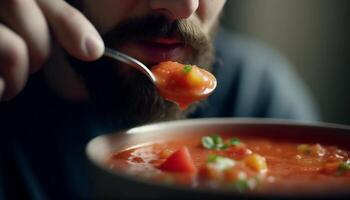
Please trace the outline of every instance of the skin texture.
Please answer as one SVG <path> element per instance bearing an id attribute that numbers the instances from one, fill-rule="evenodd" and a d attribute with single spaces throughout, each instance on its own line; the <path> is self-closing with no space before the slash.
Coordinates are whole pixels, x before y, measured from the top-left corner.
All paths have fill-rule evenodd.
<path id="1" fill-rule="evenodd" d="M 98 71 L 96 77 L 80 67 L 87 65 L 86 61 L 94 61 L 101 58 L 105 45 L 127 53 L 150 66 L 159 62 L 170 59 L 178 62 L 209 66 L 212 60 L 211 37 L 216 25 L 225 0 L 101 0 L 97 1 L 89 0 L 74 0 L 70 1 L 56 0 L 14 0 L 0 2 L 0 99 L 5 100 L 12 99 L 23 89 L 30 74 L 43 69 L 45 77 L 53 90 L 64 98 L 76 101 L 96 99 L 109 107 L 117 107 L 113 111 L 128 115 L 136 111 L 120 110 L 116 104 L 120 104 L 119 107 L 125 107 L 123 103 L 134 103 L 126 100 L 134 95 L 138 97 L 145 96 L 135 103 L 148 107 L 148 105 L 140 102 L 147 102 L 151 105 L 150 109 L 144 111 L 145 115 L 150 115 L 155 110 L 161 110 L 157 115 L 164 118 L 165 112 L 174 113 L 177 108 L 172 108 L 167 111 L 167 102 L 162 102 L 149 84 L 131 68 L 122 65 L 101 59 L 91 63 L 92 72 Z M 140 41 L 165 43 L 180 42 L 185 46 L 180 48 L 174 53 L 164 53 L 148 54 L 144 52 L 154 52 L 139 48 Z M 129 27 L 139 27 L 144 21 L 159 25 L 159 29 L 152 30 L 149 26 L 137 31 Z M 108 79 L 108 74 L 112 74 L 106 85 L 100 85 L 95 79 Z M 172 27 L 162 35 L 154 36 L 165 27 Z M 96 94 L 91 87 L 101 91 L 101 86 L 105 88 L 103 94 Z M 110 69 L 102 70 L 101 65 L 114 66 Z M 125 99 L 121 98 L 120 94 L 130 97 Z M 137 82 L 137 87 L 129 87 Z M 106 98 L 113 102 L 103 102 Z M 114 93 L 111 97 L 105 93 Z M 152 22 L 153 17 L 157 22 Z M 147 39 L 143 34 L 148 34 Z M 117 84 L 116 88 L 110 87 Z M 131 37 L 122 38 L 126 35 Z M 74 7 L 69 3 L 74 3 Z"/>

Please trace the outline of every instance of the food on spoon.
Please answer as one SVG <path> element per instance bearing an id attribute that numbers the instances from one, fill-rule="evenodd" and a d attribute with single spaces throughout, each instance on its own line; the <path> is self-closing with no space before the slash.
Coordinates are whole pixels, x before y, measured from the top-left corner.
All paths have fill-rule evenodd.
<path id="1" fill-rule="evenodd" d="M 166 62 L 162 62 L 157 65 L 152 67 L 151 71 L 155 75 L 156 79 L 156 85 L 161 96 L 170 101 L 177 103 L 181 109 L 185 109 L 191 104 L 196 101 L 202 100 L 208 97 L 212 92 L 215 88 L 217 83 L 215 77 L 209 72 L 194 65 L 185 65 L 177 62 L 167 61 Z"/>

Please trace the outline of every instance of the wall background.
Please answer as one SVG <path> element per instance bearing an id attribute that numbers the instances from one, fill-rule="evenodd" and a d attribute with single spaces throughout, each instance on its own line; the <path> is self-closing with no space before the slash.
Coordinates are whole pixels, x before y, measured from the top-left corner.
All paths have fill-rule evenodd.
<path id="1" fill-rule="evenodd" d="M 323 120 L 327 122 L 341 123 L 350 125 L 350 1 L 346 0 L 264 0 L 228 0 L 225 9 L 222 19 L 223 25 L 231 31 L 239 32 L 258 39 L 266 43 L 270 46 L 284 53 L 310 88 L 320 107 Z"/>

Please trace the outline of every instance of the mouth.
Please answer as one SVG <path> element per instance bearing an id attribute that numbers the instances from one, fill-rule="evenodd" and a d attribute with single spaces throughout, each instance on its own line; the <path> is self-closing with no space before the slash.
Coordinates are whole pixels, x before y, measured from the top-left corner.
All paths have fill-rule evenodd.
<path id="1" fill-rule="evenodd" d="M 155 39 L 129 42 L 121 47 L 120 50 L 138 59 L 145 64 L 150 67 L 161 62 L 166 61 L 170 61 L 185 62 L 188 56 L 191 52 L 191 48 L 179 39 L 175 38 L 157 38 Z"/>

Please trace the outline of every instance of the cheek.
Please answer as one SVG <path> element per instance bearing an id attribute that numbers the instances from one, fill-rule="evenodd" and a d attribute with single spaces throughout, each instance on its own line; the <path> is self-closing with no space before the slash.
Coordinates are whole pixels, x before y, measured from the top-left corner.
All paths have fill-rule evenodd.
<path id="1" fill-rule="evenodd" d="M 203 28 L 206 32 L 208 32 L 212 29 L 219 17 L 224 5 L 226 1 L 224 0 L 200 0 L 199 9 L 198 7 L 197 15 Z"/>

